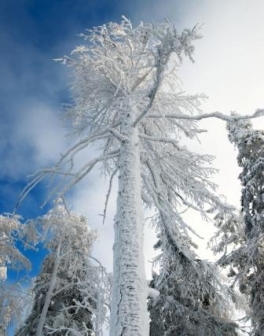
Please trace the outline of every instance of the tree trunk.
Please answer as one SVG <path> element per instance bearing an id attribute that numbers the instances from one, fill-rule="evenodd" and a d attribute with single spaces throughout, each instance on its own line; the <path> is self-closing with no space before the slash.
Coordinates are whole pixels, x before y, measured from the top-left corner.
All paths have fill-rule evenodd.
<path id="1" fill-rule="evenodd" d="M 62 239 L 60 239 L 58 244 L 54 262 L 54 265 L 51 279 L 49 284 L 49 288 L 45 298 L 45 302 L 41 313 L 37 328 L 36 335 L 37 336 L 41 336 L 43 335 L 43 331 L 44 325 L 46 321 L 46 318 L 48 310 L 52 297 L 52 296 L 56 282 L 58 270 L 60 262 L 60 255 Z"/>
<path id="2" fill-rule="evenodd" d="M 119 173 L 119 189 L 117 201 L 117 213 L 115 219 L 115 241 L 113 249 L 114 259 L 114 270 L 113 287 L 111 309 L 111 317 L 110 336 L 145 336 L 149 334 L 149 328 L 147 308 L 147 286 L 144 266 L 143 245 L 143 217 L 141 199 L 141 182 L 140 159 L 140 153 L 138 131 L 136 127 L 132 127 L 131 121 L 128 114 L 126 125 L 122 128 L 122 134 L 127 139 L 122 142 L 120 150 Z"/>

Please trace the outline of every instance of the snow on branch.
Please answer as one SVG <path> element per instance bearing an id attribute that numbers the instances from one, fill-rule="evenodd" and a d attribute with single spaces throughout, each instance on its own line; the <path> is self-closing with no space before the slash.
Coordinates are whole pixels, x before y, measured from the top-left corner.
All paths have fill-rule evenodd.
<path id="1" fill-rule="evenodd" d="M 69 182 L 61 189 L 61 184 L 57 184 L 54 189 L 52 189 L 48 196 L 43 205 L 45 205 L 52 196 L 58 192 L 58 197 L 62 197 L 67 191 L 75 185 L 96 166 L 99 162 L 105 161 L 109 159 L 112 159 L 118 156 L 119 150 L 115 150 L 117 151 L 110 152 L 99 156 L 89 161 L 78 170 L 71 172 L 73 166 L 71 165 L 69 169 L 65 171 L 65 170 L 61 169 L 60 165 L 62 165 L 61 159 L 56 166 L 49 168 L 43 169 L 38 171 L 32 175 L 33 179 L 22 191 L 16 207 L 17 208 L 33 188 L 44 179 L 47 175 L 62 175 L 64 178 L 69 177 L 71 178 Z M 62 183 L 64 183 L 64 180 L 62 180 Z"/>
<path id="2" fill-rule="evenodd" d="M 145 134 L 140 133 L 139 136 L 141 138 L 151 141 L 167 143 L 170 143 L 177 147 L 177 146 L 179 143 L 179 141 L 178 140 L 167 137 L 168 138 L 162 137 L 157 137 L 149 136 Z"/>
<path id="3" fill-rule="evenodd" d="M 160 294 L 161 293 L 157 290 L 153 288 L 149 287 L 148 288 L 148 296 L 152 298 L 157 298 Z"/>
<path id="4" fill-rule="evenodd" d="M 239 115 L 233 116 L 229 116 L 224 114 L 220 112 L 216 112 L 198 115 L 197 116 L 173 114 L 149 114 L 148 113 L 147 118 L 152 118 L 156 119 L 165 118 L 191 120 L 200 120 L 208 118 L 217 118 L 228 122 L 233 121 L 247 119 L 251 119 L 260 117 L 264 115 L 264 109 L 257 109 L 255 113 L 251 115 L 247 115 L 243 116 L 242 115 L 238 116 Z"/>

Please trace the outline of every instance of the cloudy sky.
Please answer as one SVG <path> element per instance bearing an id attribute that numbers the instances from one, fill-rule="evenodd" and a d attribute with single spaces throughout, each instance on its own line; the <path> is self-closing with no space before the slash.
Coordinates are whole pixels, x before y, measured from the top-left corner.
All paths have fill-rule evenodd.
<path id="1" fill-rule="evenodd" d="M 202 24 L 203 40 L 197 40 L 194 65 L 185 59 L 180 73 L 184 90 L 190 93 L 205 93 L 208 97 L 203 107 L 205 112 L 221 111 L 228 114 L 234 110 L 242 114 L 252 113 L 258 108 L 264 108 L 264 2 L 260 0 L 132 0 L 74 0 L 0 0 L 0 153 L 1 157 L 0 170 L 0 213 L 12 211 L 22 188 L 26 185 L 28 175 L 41 168 L 51 166 L 72 140 L 65 137 L 66 131 L 61 124 L 62 104 L 70 101 L 68 70 L 52 60 L 71 52 L 81 41 L 78 35 L 86 29 L 111 21 L 120 21 L 122 14 L 131 19 L 136 26 L 141 21 L 160 21 L 167 18 L 180 29 L 193 27 L 197 23 Z M 98 230 L 99 239 L 94 252 L 110 271 L 113 238 L 112 223 L 115 207 L 115 195 L 111 198 L 107 222 L 102 226 L 101 216 L 106 192 L 104 180 L 95 172 L 74 189 L 68 196 L 68 202 L 71 208 L 88 216 L 91 227 Z M 240 187 L 237 178 L 239 170 L 236 164 L 236 154 L 232 146 L 228 143 L 223 122 L 207 120 L 200 125 L 209 131 L 201 137 L 201 143 L 191 144 L 192 148 L 200 152 L 216 155 L 214 166 L 220 170 L 215 179 L 219 186 L 219 193 L 224 194 L 229 202 L 238 206 Z M 41 184 L 27 198 L 17 212 L 26 219 L 34 217 L 47 211 L 50 205 L 40 209 L 47 191 L 45 184 Z M 146 238 L 146 261 L 151 259 L 155 234 L 147 229 Z M 196 229 L 200 235 L 208 236 L 210 225 L 190 217 L 196 224 Z M 264 128 L 264 120 L 258 120 L 254 125 L 259 128 Z M 37 273 L 39 260 L 35 256 L 33 271 Z M 208 252 L 202 249 L 205 258 Z"/>

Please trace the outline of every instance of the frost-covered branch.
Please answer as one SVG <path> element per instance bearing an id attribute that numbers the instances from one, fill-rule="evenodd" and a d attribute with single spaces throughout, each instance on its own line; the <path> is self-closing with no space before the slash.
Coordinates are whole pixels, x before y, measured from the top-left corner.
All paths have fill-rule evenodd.
<path id="1" fill-rule="evenodd" d="M 111 192 L 112 188 L 113 180 L 118 171 L 118 169 L 115 169 L 115 170 L 110 177 L 109 181 L 109 185 L 105 201 L 105 204 L 103 214 L 103 224 L 104 224 L 106 217 L 107 208 Z"/>
<path id="2" fill-rule="evenodd" d="M 54 189 L 50 192 L 44 204 L 53 196 L 54 196 L 59 189 L 59 193 L 55 196 L 59 197 L 63 197 L 66 192 L 75 185 L 86 175 L 99 163 L 111 159 L 118 157 L 119 150 L 114 151 L 102 155 L 89 161 L 78 170 L 70 172 L 59 169 L 59 162 L 55 167 L 51 168 L 43 169 L 35 173 L 32 180 L 22 191 L 18 202 L 15 208 L 17 208 L 34 187 L 48 175 L 61 175 L 65 178 L 70 176 L 70 181 L 66 185 L 63 179 L 62 183 L 56 185 Z M 61 189 L 61 184 L 64 184 L 64 187 Z M 70 167 L 71 170 L 74 167 Z"/>
<path id="3" fill-rule="evenodd" d="M 251 119 L 260 117 L 264 115 L 264 110 L 262 109 L 257 109 L 256 112 L 251 115 L 244 115 L 229 116 L 224 114 L 220 112 L 214 112 L 205 114 L 201 114 L 196 116 L 185 115 L 171 114 L 148 114 L 147 118 L 162 119 L 162 118 L 177 119 L 182 120 L 180 119 L 189 120 L 196 120 L 196 121 L 208 118 L 215 118 L 230 122 L 233 121 Z"/>

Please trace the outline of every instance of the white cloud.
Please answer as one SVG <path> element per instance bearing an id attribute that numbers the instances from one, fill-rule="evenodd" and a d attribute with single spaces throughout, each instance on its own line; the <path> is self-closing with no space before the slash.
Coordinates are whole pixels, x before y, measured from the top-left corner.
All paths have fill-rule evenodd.
<path id="1" fill-rule="evenodd" d="M 261 24 L 264 12 L 264 3 L 260 1 L 248 2 L 250 1 L 223 1 L 219 2 L 205 1 L 201 1 L 201 5 L 195 13 L 190 12 L 186 19 L 186 25 L 191 26 L 197 22 L 205 22 L 202 31 L 204 38 L 198 42 L 195 57 L 196 62 L 194 66 L 185 65 L 186 76 L 185 81 L 189 87 L 200 91 L 204 91 L 209 97 L 210 108 L 223 110 L 228 113 L 231 110 L 236 110 L 241 113 L 247 113 L 252 111 L 263 104 L 262 94 L 264 85 L 264 70 L 262 63 L 264 52 L 263 37 L 264 39 L 264 26 Z"/>
<path id="2" fill-rule="evenodd" d="M 59 158 L 60 154 L 64 152 L 68 146 L 68 140 L 65 136 L 65 129 L 63 128 L 58 116 L 58 112 L 50 106 L 35 102 L 35 103 L 23 107 L 22 113 L 24 117 L 16 122 L 16 126 L 18 139 L 24 141 L 26 145 L 31 147 L 35 151 L 34 160 L 35 167 L 46 167 L 57 161 Z"/>
<path id="3" fill-rule="evenodd" d="M 186 18 L 186 25 L 191 26 L 197 22 L 205 22 L 202 31 L 204 38 L 197 42 L 195 57 L 195 65 L 185 62 L 181 71 L 182 78 L 187 92 L 203 92 L 210 97 L 204 105 L 204 112 L 212 112 L 216 110 L 226 113 L 235 110 L 240 114 L 251 114 L 258 108 L 264 108 L 263 94 L 264 90 L 264 69 L 263 65 L 264 53 L 264 28 L 263 24 L 264 6 L 263 1 L 225 1 L 201 1 L 199 7 L 196 12 L 189 12 Z M 232 145 L 228 142 L 224 123 L 219 121 L 208 121 L 201 123 L 209 130 L 208 134 L 202 136 L 202 150 L 216 156 L 215 166 L 221 169 L 217 179 L 222 193 L 226 195 L 230 201 L 238 205 L 240 197 L 240 188 L 237 179 L 239 171 L 236 162 L 236 153 Z M 259 128 L 264 128 L 264 118 L 260 118 L 253 124 Z"/>
<path id="4" fill-rule="evenodd" d="M 68 146 L 67 139 L 64 135 L 65 131 L 62 126 L 59 120 L 57 111 L 50 106 L 35 102 L 36 103 L 24 103 L 21 107 L 17 114 L 12 121 L 12 128 L 9 128 L 8 125 L 1 125 L 1 133 L 0 150 L 2 158 L 1 167 L 1 177 L 10 178 L 18 180 L 28 174 L 32 173 L 37 169 L 44 168 L 53 164 L 58 160 L 59 156 Z"/>

